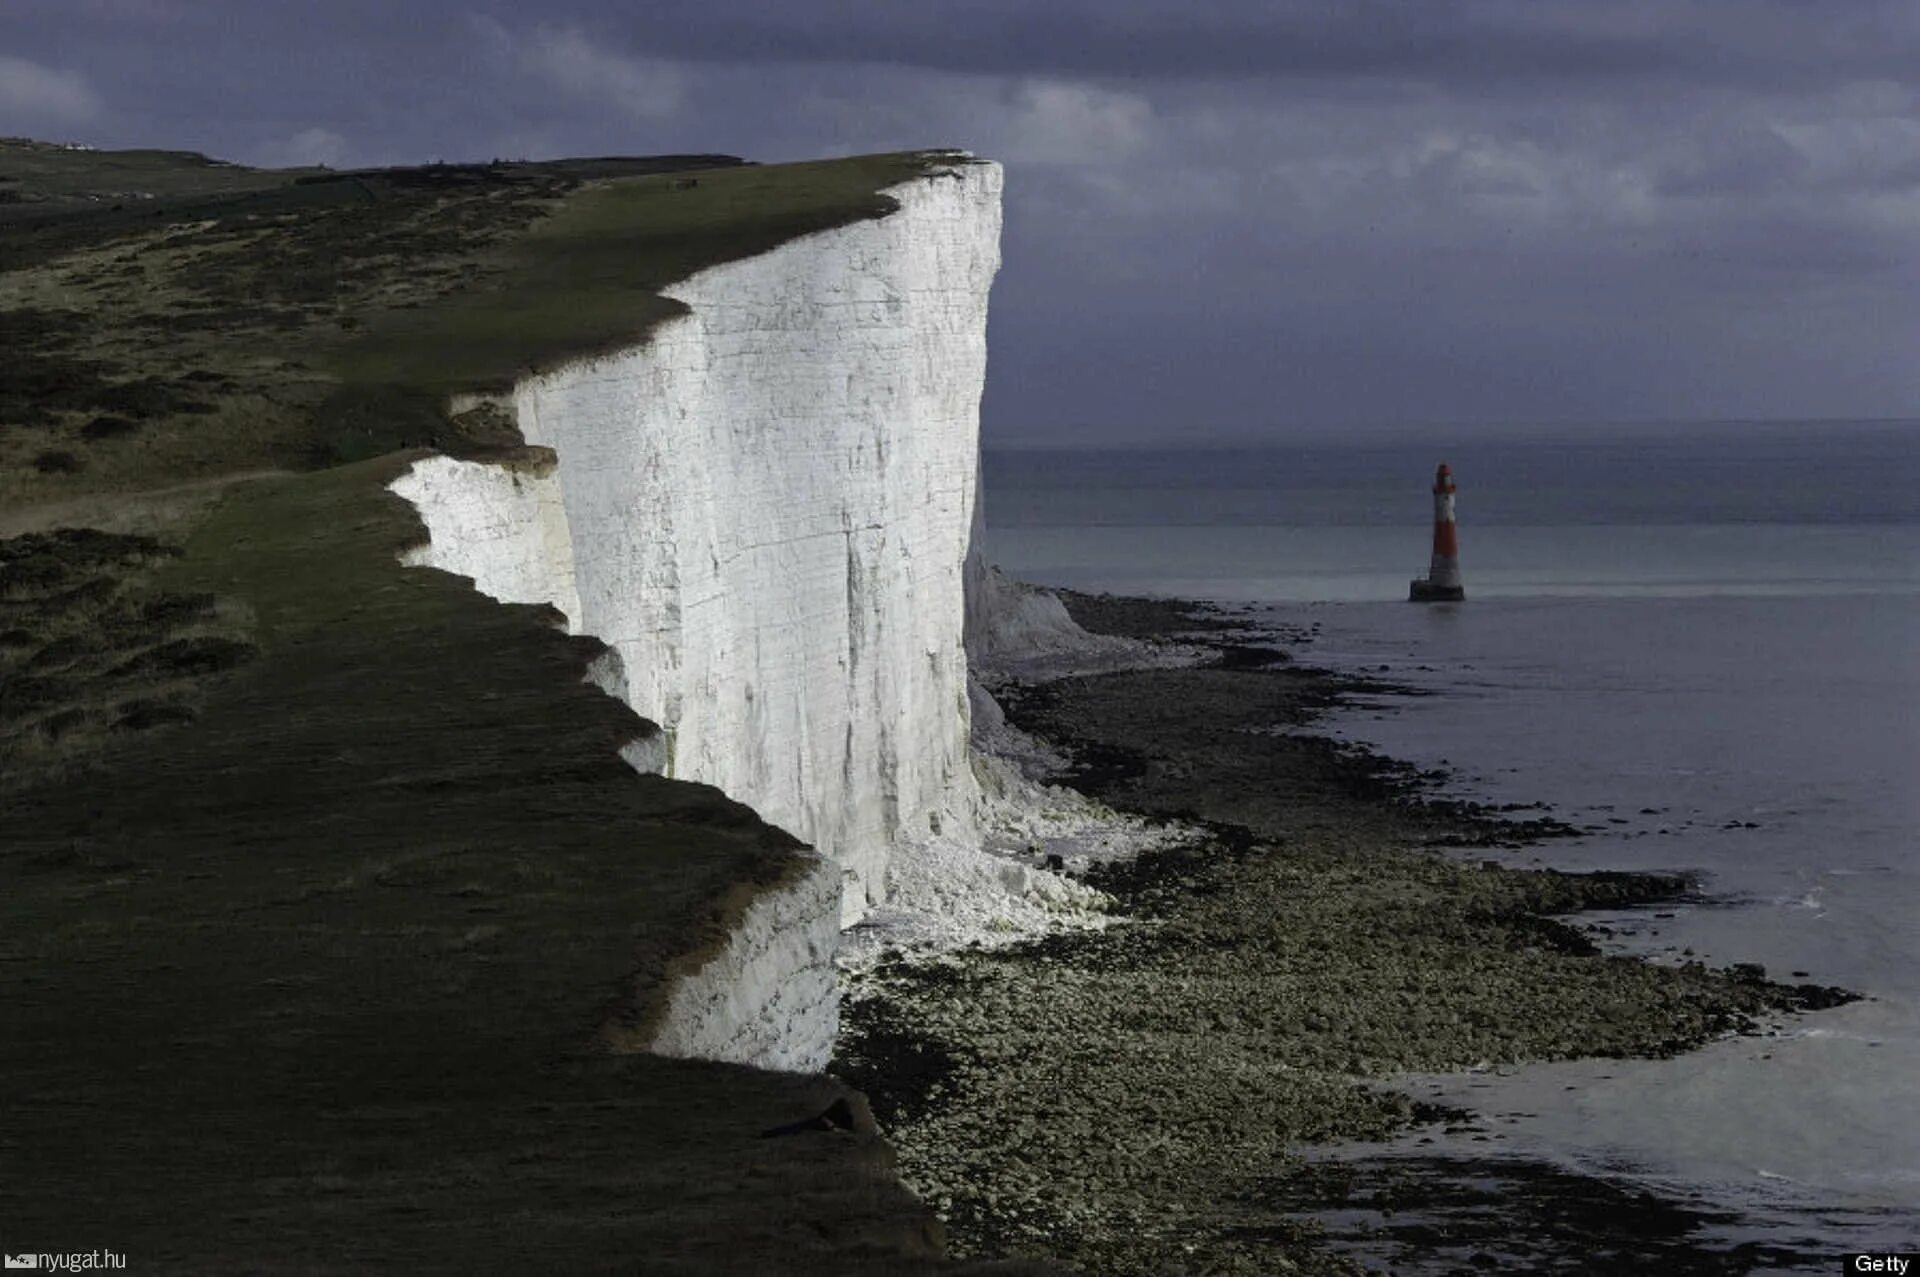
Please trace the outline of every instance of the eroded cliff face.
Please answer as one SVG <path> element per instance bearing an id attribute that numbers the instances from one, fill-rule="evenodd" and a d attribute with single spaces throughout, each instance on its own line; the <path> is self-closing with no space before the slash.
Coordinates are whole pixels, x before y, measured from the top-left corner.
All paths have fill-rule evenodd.
<path id="1" fill-rule="evenodd" d="M 671 986 L 658 1032 L 645 1044 L 648 1051 L 667 1056 L 723 1060 L 788 1071 L 815 1072 L 824 1070 L 832 1055 L 839 1026 L 838 976 L 834 963 L 840 932 L 841 873 L 837 867 L 813 853 L 805 853 L 809 864 L 792 885 L 762 893 L 747 909 L 719 954 Z"/>
<path id="2" fill-rule="evenodd" d="M 553 448 L 573 546 L 579 629 L 598 635 L 622 655 L 632 705 L 666 732 L 670 774 L 711 783 L 818 848 L 849 873 L 844 911 L 850 920 L 883 895 L 889 850 L 970 813 L 962 574 L 976 497 L 979 399 L 985 376 L 987 295 L 998 259 L 1000 169 L 974 163 L 892 189 L 898 213 L 796 241 L 763 256 L 709 270 L 668 291 L 692 313 L 659 329 L 644 347 L 526 380 L 513 400 L 526 441 Z"/>
<path id="3" fill-rule="evenodd" d="M 426 520 L 431 540 L 403 557 L 408 564 L 430 566 L 474 579 L 478 589 L 501 602 L 551 605 L 562 613 L 575 633 L 581 610 L 574 574 L 575 551 L 560 484 L 550 457 L 539 464 L 485 464 L 437 456 L 417 464 L 390 488 L 413 503 Z"/>
<path id="4" fill-rule="evenodd" d="M 601 637 L 618 657 L 595 680 L 661 729 L 626 751 L 635 765 L 714 785 L 815 847 L 835 871 L 808 877 L 800 900 L 768 902 L 762 921 L 807 917 L 806 936 L 818 931 L 822 894 L 840 896 L 828 923 L 850 923 L 885 896 L 889 858 L 929 836 L 966 836 L 982 802 L 970 762 L 964 578 L 976 503 L 979 400 L 985 376 L 987 295 L 999 262 L 1001 169 L 964 161 L 891 189 L 898 212 L 792 241 L 764 255 L 710 268 L 665 291 L 691 308 L 630 349 L 532 376 L 517 385 L 509 405 L 528 444 L 552 450 L 553 465 L 498 466 L 429 457 L 392 487 L 418 507 L 432 537 L 410 560 L 469 576 L 494 598 L 555 606 L 574 631 Z M 831 1048 L 831 945 L 744 935 L 703 992 L 688 986 L 657 1049 L 798 1068 L 821 1068 Z"/>

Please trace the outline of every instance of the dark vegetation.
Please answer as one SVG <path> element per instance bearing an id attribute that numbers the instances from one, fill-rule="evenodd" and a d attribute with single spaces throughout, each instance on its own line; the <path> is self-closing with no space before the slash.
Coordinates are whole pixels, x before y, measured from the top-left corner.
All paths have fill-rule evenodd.
<path id="1" fill-rule="evenodd" d="M 114 412 L 141 418 L 208 409 L 193 393 L 200 378 L 123 377 L 119 368 L 102 360 L 74 358 L 65 353 L 83 340 L 90 330 L 85 316 L 76 311 L 22 308 L 0 311 L 0 348 L 8 349 L 9 357 L 0 367 L 0 422 L 12 427 L 44 428 L 56 425 L 71 415 L 89 411 Z"/>
<path id="2" fill-rule="evenodd" d="M 84 469 L 84 464 L 78 456 L 65 450 L 47 450 L 35 455 L 33 462 L 34 468 L 41 474 L 75 474 Z"/>
<path id="3" fill-rule="evenodd" d="M 419 534 L 410 508 L 382 488 L 404 457 L 235 487 L 179 547 L 78 530 L 6 541 L 0 647 L 16 754 L 0 770 L 0 1000 L 10 1009 L 0 1048 L 9 1148 L 34 1174 L 0 1176 L 0 1212 L 20 1237 L 77 1238 L 104 1231 L 152 1271 L 555 1271 L 904 1274 L 940 1272 L 937 1226 L 892 1178 L 890 1153 L 872 1132 L 806 1125 L 845 1094 L 833 1081 L 607 1050 L 645 1031 L 669 963 L 710 952 L 743 904 L 740 883 L 779 884 L 797 863 L 792 840 L 710 788 L 635 776 L 614 752 L 641 727 L 630 711 L 582 680 L 597 644 L 555 631 L 544 609 L 494 605 L 457 577 L 402 567 L 397 552 Z M 55 717 L 74 708 L 86 715 L 91 746 Z M 780 1140 L 761 1133 L 798 1122 L 807 1128 Z"/>
<path id="4" fill-rule="evenodd" d="M 156 582 L 156 568 L 180 552 L 149 538 L 108 534 L 86 529 L 67 529 L 0 541 L 0 773 L 0 793 L 19 790 L 32 782 L 67 774 L 75 762 L 113 742 L 120 735 L 194 720 L 208 678 L 247 662 L 257 651 L 245 637 L 244 610 L 222 604 L 212 593 L 167 591 Z"/>
<path id="5" fill-rule="evenodd" d="M 709 788 L 634 776 L 616 752 L 646 725 L 582 679 L 596 645 L 558 633 L 547 610 L 496 606 L 460 579 L 401 566 L 419 522 L 386 488 L 415 444 L 497 449 L 520 441 L 498 412 L 446 415 L 447 390 L 504 384 L 520 367 L 634 339 L 671 308 L 649 291 L 679 273 L 886 208 L 876 189 L 925 166 L 913 156 L 764 170 L 709 156 L 456 166 L 362 173 L 263 173 L 178 154 L 79 152 L 0 141 L 0 311 L 9 357 L 0 370 L 0 516 L 27 535 L 0 540 L 0 1069 L 7 1162 L 31 1173 L 0 1175 L 0 1211 L 15 1245 L 111 1244 L 143 1271 L 822 1273 L 883 1276 L 968 1270 L 939 1259 L 939 1225 L 892 1177 L 890 1151 L 869 1131 L 814 1119 L 855 1108 L 833 1081 L 641 1055 L 670 971 L 712 953 L 755 892 L 782 884 L 799 864 L 793 841 Z M 135 512 L 159 534 L 140 538 L 67 525 L 83 517 L 131 527 Z M 712 221 L 696 249 L 675 237 Z"/>

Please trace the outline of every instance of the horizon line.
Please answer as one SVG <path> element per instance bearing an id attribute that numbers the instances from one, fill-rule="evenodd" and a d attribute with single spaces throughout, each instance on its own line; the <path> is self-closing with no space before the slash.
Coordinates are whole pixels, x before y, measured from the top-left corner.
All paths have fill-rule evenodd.
<path id="1" fill-rule="evenodd" d="M 1293 428 L 1301 433 L 1254 435 L 1201 434 L 1178 437 L 1146 437 L 1135 435 L 1105 441 L 1091 440 L 996 441 L 989 437 L 995 431 L 983 425 L 981 447 L 997 451 L 1041 451 L 1109 447 L 1118 448 L 1173 447 L 1193 448 L 1258 446 L 1294 442 L 1313 433 L 1441 429 L 1460 428 L 1491 430 L 1520 428 L 1575 429 L 1584 427 L 1767 426 L 1887 426 L 1920 425 L 1920 416 L 1846 417 L 1780 417 L 1644 418 L 1523 419 L 1379 420 L 1365 422 L 1329 421 Z"/>

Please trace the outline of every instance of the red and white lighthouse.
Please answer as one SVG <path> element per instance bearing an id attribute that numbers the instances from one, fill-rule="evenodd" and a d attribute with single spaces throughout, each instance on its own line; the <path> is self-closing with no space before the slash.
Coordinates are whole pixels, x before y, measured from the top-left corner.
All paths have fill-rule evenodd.
<path id="1" fill-rule="evenodd" d="M 1443 463 L 1438 468 L 1433 488 L 1434 504 L 1433 550 L 1428 577 L 1411 581 L 1409 597 L 1411 601 L 1458 601 L 1464 599 L 1464 589 L 1460 572 L 1455 509 L 1455 488 L 1450 467 Z"/>

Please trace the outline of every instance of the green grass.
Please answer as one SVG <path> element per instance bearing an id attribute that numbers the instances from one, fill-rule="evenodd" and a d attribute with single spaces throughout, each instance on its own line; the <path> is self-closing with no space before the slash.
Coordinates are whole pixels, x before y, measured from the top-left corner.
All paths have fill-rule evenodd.
<path id="1" fill-rule="evenodd" d="M 151 539 L 81 530 L 0 540 L 0 799 L 27 786 L 60 778 L 81 761 L 125 735 L 194 720 L 199 691 L 207 678 L 242 662 L 252 654 L 246 618 L 204 593 L 164 592 L 152 580 L 172 551 Z"/>
<path id="2" fill-rule="evenodd" d="M 748 884 L 777 885 L 800 866 L 793 840 L 711 788 L 633 775 L 614 753 L 638 728 L 633 714 L 582 680 L 596 643 L 557 632 L 544 608 L 496 606 L 456 576 L 401 567 L 396 554 L 420 534 L 410 507 L 383 489 L 405 461 L 396 458 L 234 487 L 151 579 L 158 614 L 218 604 L 246 612 L 256 653 L 199 684 L 196 723 L 109 742 L 56 782 L 14 788 L 0 805 L 0 1060 L 7 1162 L 30 1171 L 0 1177 L 10 1247 L 114 1246 L 144 1271 L 558 1271 L 908 1273 L 938 1271 L 924 1214 L 892 1179 L 886 1147 L 872 1136 L 825 1133 L 762 1141 L 759 1131 L 816 1112 L 841 1090 L 826 1080 L 607 1053 L 603 1041 L 645 1027 L 665 971 L 719 943 Z"/>
<path id="3" fill-rule="evenodd" d="M 385 490 L 417 443 L 510 449 L 516 438 L 486 414 L 448 421 L 446 391 L 500 385 L 518 369 L 636 339 L 672 308 L 652 290 L 697 268 L 887 209 L 878 191 L 923 163 L 902 157 L 704 172 L 690 189 L 608 160 L 195 192 L 184 161 L 174 204 L 6 228 L 0 303 L 65 399 L 23 388 L 15 421 L 0 420 L 0 508 L 10 529 L 72 520 L 155 533 L 180 552 L 156 557 L 120 541 L 8 543 L 0 651 L 9 750 L 0 798 L 0 1155 L 0 1213 L 12 1249 L 114 1248 L 142 1271 L 818 1273 L 943 1273 L 933 1221 L 895 1180 L 887 1147 L 872 1134 L 816 1133 L 763 1141 L 760 1131 L 817 1112 L 843 1089 L 828 1080 L 618 1053 L 658 1017 L 668 976 L 714 950 L 751 897 L 800 871 L 795 841 L 711 788 L 633 774 L 615 753 L 642 725 L 582 678 L 598 644 L 560 633 L 546 609 L 494 605 L 461 577 L 400 566 L 397 555 L 424 535 L 412 508 Z M 55 449 L 80 457 L 79 471 L 42 474 L 22 460 Z M 304 471 L 230 482 L 268 466 Z"/>
<path id="4" fill-rule="evenodd" d="M 0 506 L 17 509 L 267 469 L 313 469 L 425 445 L 455 452 L 516 441 L 445 418 L 446 398 L 457 390 L 501 390 L 528 369 L 642 340 L 651 326 L 679 310 L 656 290 L 703 267 L 761 252 L 795 236 L 886 213 L 893 204 L 880 190 L 940 164 L 948 153 L 909 153 L 790 165 L 743 166 L 710 156 L 463 166 L 346 174 L 263 172 L 213 165 L 193 156 L 29 150 L 0 144 L 0 177 L 22 173 L 12 188 L 53 192 L 37 220 L 0 225 L 0 331 L 14 355 L 0 370 Z M 167 175 L 166 198 L 117 208 L 74 193 L 117 189 L 132 173 Z M 78 463 L 33 464 L 47 455 L 70 454 Z"/>
<path id="5" fill-rule="evenodd" d="M 144 149 L 113 151 L 81 150 L 20 138 L 0 138 L 0 224 L 42 219 L 75 211 L 110 212 L 115 203 L 138 206 L 186 198 L 202 199 L 256 192 L 289 185 L 315 169 L 263 170 L 215 161 L 195 152 Z"/>
<path id="6" fill-rule="evenodd" d="M 420 312 L 388 314 L 347 347 L 334 363 L 344 382 L 422 387 L 440 396 L 458 390 L 504 390 L 523 372 L 642 339 L 651 326 L 684 310 L 657 291 L 706 267 L 762 253 L 792 238 L 889 213 L 897 204 L 880 190 L 926 171 L 939 153 L 902 153 L 843 160 L 721 170 L 700 174 L 690 189 L 674 174 L 610 182 L 573 196 L 512 246 L 504 276 L 488 288 L 459 291 Z"/>

